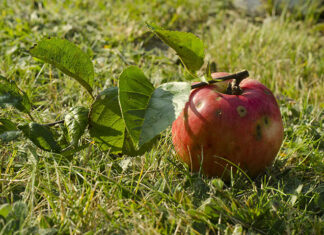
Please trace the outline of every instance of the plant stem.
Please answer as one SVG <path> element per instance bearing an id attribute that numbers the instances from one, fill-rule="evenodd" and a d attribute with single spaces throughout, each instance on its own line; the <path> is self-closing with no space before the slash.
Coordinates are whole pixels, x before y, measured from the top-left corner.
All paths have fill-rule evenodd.
<path id="1" fill-rule="evenodd" d="M 64 123 L 64 120 L 60 120 L 52 123 L 42 124 L 44 126 L 53 126 L 59 124 Z"/>
<path id="2" fill-rule="evenodd" d="M 29 111 L 27 114 L 32 121 L 35 122 L 35 120 Z"/>
<path id="3" fill-rule="evenodd" d="M 207 82 L 203 82 L 195 84 L 191 86 L 191 89 L 193 89 L 201 87 L 215 83 L 224 81 L 234 79 L 236 81 L 235 84 L 239 85 L 239 84 L 241 81 L 249 76 L 249 74 L 247 70 L 243 70 L 243 71 L 236 73 L 232 74 L 217 78 L 213 80 L 211 80 Z"/>

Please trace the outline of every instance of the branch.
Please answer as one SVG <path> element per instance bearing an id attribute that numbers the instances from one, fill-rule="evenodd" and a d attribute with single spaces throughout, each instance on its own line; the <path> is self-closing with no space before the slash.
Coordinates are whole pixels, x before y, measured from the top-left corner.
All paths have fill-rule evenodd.
<path id="1" fill-rule="evenodd" d="M 241 81 L 249 76 L 249 74 L 247 70 L 245 70 L 240 72 L 232 74 L 217 78 L 213 80 L 211 80 L 207 82 L 203 82 L 195 84 L 191 86 L 191 89 L 193 89 L 201 87 L 215 83 L 224 81 L 234 79 L 237 81 Z"/>
<path id="2" fill-rule="evenodd" d="M 58 124 L 64 123 L 64 120 L 60 120 L 52 123 L 42 124 L 44 126 L 50 126 L 48 127 L 53 126 L 54 126 Z"/>

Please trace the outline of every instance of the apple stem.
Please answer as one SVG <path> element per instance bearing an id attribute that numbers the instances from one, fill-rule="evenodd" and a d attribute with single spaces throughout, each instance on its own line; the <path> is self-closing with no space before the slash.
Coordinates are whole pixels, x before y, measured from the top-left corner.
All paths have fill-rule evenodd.
<path id="1" fill-rule="evenodd" d="M 239 85 L 240 85 L 241 81 L 248 77 L 249 75 L 248 71 L 245 70 L 243 76 L 238 76 L 235 78 L 233 80 L 230 84 L 229 82 L 227 89 L 226 94 L 237 95 L 238 95 L 242 94 L 242 90 Z"/>
<path id="2" fill-rule="evenodd" d="M 242 90 L 239 85 L 242 80 L 243 79 L 234 79 L 232 83 L 232 94 L 235 95 L 240 95 L 242 92 Z"/>
<path id="3" fill-rule="evenodd" d="M 249 76 L 249 74 L 247 70 L 245 70 L 240 72 L 224 76 L 216 78 L 216 79 L 205 82 L 198 83 L 191 86 L 191 89 L 193 89 L 201 87 L 215 83 L 234 79 L 232 83 L 234 84 L 232 84 L 230 83 L 226 93 L 228 94 L 232 94 L 236 95 L 241 93 L 242 92 L 240 87 L 239 86 L 239 85 L 241 81 Z"/>

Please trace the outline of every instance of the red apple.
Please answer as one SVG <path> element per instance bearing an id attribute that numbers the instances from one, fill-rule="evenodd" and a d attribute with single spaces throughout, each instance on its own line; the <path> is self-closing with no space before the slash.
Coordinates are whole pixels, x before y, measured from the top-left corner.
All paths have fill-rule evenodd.
<path id="1" fill-rule="evenodd" d="M 224 176 L 226 179 L 230 170 L 236 171 L 237 166 L 244 170 L 251 176 L 256 176 L 272 163 L 278 152 L 283 140 L 283 125 L 279 108 L 274 96 L 270 90 L 258 81 L 251 79 L 245 79 L 240 84 L 241 91 L 239 95 L 226 94 L 226 88 L 224 88 L 228 82 L 223 82 L 223 85 L 215 84 L 193 89 L 183 111 L 180 115 L 174 122 L 172 126 L 172 138 L 175 149 L 180 158 L 195 172 L 201 169 L 204 174 L 208 176 Z M 228 75 L 228 73 L 213 73 L 213 78 Z"/>

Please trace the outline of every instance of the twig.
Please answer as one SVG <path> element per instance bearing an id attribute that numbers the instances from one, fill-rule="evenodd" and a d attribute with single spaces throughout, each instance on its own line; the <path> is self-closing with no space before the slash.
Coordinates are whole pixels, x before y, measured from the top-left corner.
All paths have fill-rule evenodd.
<path id="1" fill-rule="evenodd" d="M 52 123 L 42 124 L 44 126 L 53 126 L 59 124 L 64 123 L 64 120 L 60 120 Z"/>
<path id="2" fill-rule="evenodd" d="M 245 70 L 240 72 L 232 74 L 217 78 L 213 80 L 211 80 L 207 82 L 203 82 L 195 84 L 191 86 L 191 89 L 193 89 L 201 87 L 215 83 L 224 81 L 234 79 L 238 81 L 241 81 L 246 78 L 249 77 L 249 74 L 247 70 Z"/>

